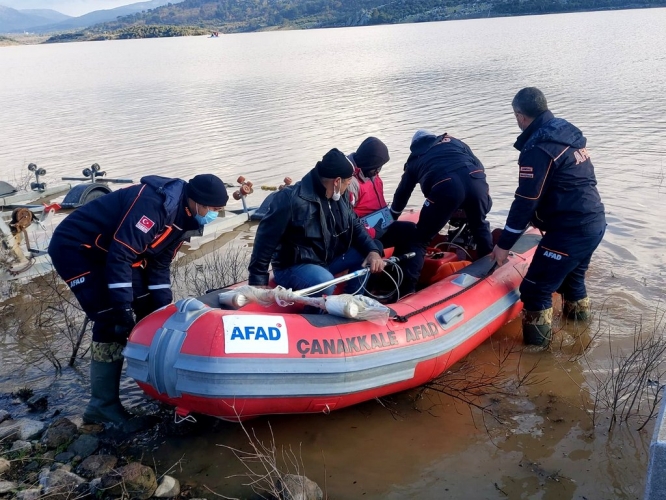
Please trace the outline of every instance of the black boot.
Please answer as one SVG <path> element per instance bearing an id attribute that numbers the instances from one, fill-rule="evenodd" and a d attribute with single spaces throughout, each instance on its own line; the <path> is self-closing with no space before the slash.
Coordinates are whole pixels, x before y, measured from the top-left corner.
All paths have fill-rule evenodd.
<path id="1" fill-rule="evenodd" d="M 123 407 L 120 402 L 119 395 L 120 380 L 121 376 L 124 358 L 108 362 L 104 361 L 91 361 L 91 398 L 85 411 L 83 416 L 83 420 L 85 424 L 100 423 L 108 423 L 121 424 L 126 422 L 132 417 Z"/>
<path id="2" fill-rule="evenodd" d="M 552 318 L 553 310 L 550 308 L 539 311 L 530 311 L 524 310 L 522 322 L 524 343 L 528 345 L 549 346 L 552 336 Z"/>
<path id="3" fill-rule="evenodd" d="M 155 418 L 150 416 L 136 416 L 126 411 L 120 402 L 119 395 L 120 380 L 124 358 L 108 361 L 91 361 L 91 398 L 83 416 L 83 423 L 88 424 L 103 424 L 114 427 L 116 433 L 131 434 L 145 430 L 153 426 L 156 422 Z"/>

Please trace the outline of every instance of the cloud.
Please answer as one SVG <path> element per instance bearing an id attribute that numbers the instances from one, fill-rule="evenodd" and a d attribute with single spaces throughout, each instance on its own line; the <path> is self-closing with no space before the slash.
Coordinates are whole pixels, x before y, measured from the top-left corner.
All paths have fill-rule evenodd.
<path id="1" fill-rule="evenodd" d="M 52 9 L 67 15 L 74 16 L 79 16 L 97 10 L 109 9 L 138 2 L 139 0 L 0 0 L 0 4 L 17 10 L 36 9 Z"/>

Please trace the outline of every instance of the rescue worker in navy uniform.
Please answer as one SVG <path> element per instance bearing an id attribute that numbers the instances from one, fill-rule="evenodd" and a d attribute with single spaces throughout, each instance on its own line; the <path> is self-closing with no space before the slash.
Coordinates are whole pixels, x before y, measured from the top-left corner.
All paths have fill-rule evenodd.
<path id="1" fill-rule="evenodd" d="M 426 200 L 421 210 L 416 227 L 412 230 L 407 226 L 402 226 L 407 230 L 396 246 L 395 253 L 399 255 L 409 252 L 415 252 L 416 256 L 403 264 L 404 276 L 400 291 L 401 296 L 413 293 L 423 267 L 427 245 L 432 239 L 448 222 L 455 211 L 461 208 L 465 211 L 479 257 L 489 254 L 492 249 L 492 240 L 489 225 L 485 217 L 492 207 L 492 203 L 483 165 L 464 142 L 445 134 L 437 136 L 431 132 L 421 129 L 414 134 L 410 148 L 411 153 L 405 165 L 403 175 L 393 198 L 391 209 L 392 214 L 396 220 L 405 207 L 417 183 L 420 185 Z"/>
<path id="2" fill-rule="evenodd" d="M 278 285 L 296 290 L 310 287 L 333 279 L 334 275 L 346 270 L 352 272 L 368 266 L 373 273 L 381 272 L 386 265 L 380 255 L 380 249 L 370 236 L 352 209 L 348 197 L 344 196 L 353 176 L 353 166 L 343 153 L 333 148 L 294 186 L 275 193 L 268 212 L 261 221 L 258 227 L 249 266 L 249 285 L 267 286 L 269 281 L 269 265 L 272 265 L 275 281 Z M 350 293 L 359 290 L 361 283 L 356 278 L 348 283 L 345 290 Z M 316 295 L 329 295 L 333 293 L 335 286 L 331 286 Z"/>
<path id="3" fill-rule="evenodd" d="M 48 251 L 55 269 L 69 286 L 84 311 L 93 322 L 91 354 L 91 398 L 83 416 L 84 423 L 127 424 L 131 416 L 120 403 L 119 388 L 124 358 L 122 352 L 135 322 L 161 307 L 171 303 L 170 264 L 181 244 L 191 236 L 201 234 L 201 226 L 215 219 L 218 210 L 226 205 L 228 197 L 224 183 L 215 174 L 196 175 L 190 182 L 157 176 L 143 176 L 140 184 L 115 191 L 86 204 L 65 218 L 55 229 Z"/>
<path id="4" fill-rule="evenodd" d="M 588 318 L 590 310 L 584 279 L 593 253 L 603 238 L 606 226 L 604 210 L 596 185 L 595 173 L 586 145 L 586 139 L 580 130 L 565 120 L 554 116 L 548 109 L 546 98 L 538 88 L 528 87 L 519 91 L 511 102 L 517 122 L 522 131 L 513 147 L 519 150 L 519 183 L 505 226 L 492 254 L 493 259 L 500 265 L 506 262 L 509 251 L 530 222 L 545 233 L 520 287 L 521 299 L 524 305 L 523 320 L 524 343 L 536 345 L 548 345 L 552 335 L 552 293 L 557 292 L 563 295 L 563 312 L 566 317 L 582 320 Z"/>

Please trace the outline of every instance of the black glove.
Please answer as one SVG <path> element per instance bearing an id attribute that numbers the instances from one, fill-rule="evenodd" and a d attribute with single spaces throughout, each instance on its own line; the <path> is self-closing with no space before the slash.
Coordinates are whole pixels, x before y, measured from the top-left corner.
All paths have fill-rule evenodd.
<path id="1" fill-rule="evenodd" d="M 384 221 L 383 219 L 380 219 L 375 225 L 373 228 L 375 232 L 375 237 L 373 238 L 377 239 L 381 238 L 386 232 L 387 228 L 382 227 L 382 225 Z"/>
<path id="2" fill-rule="evenodd" d="M 173 296 L 171 288 L 159 288 L 151 291 L 151 295 L 154 307 L 153 311 L 158 309 L 164 306 L 172 303 Z"/>
<path id="3" fill-rule="evenodd" d="M 114 331 L 115 335 L 127 339 L 136 323 L 132 308 L 128 305 L 125 305 L 114 308 L 111 312 L 112 312 L 115 324 Z"/>

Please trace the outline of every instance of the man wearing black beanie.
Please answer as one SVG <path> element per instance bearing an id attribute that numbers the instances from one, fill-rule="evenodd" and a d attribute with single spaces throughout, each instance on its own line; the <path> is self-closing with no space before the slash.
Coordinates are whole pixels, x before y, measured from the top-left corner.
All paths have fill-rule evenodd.
<path id="1" fill-rule="evenodd" d="M 217 211 L 226 205 L 228 197 L 224 183 L 214 174 L 195 175 L 190 181 L 154 176 L 143 177 L 140 184 L 118 190 L 89 202 L 71 214 L 59 224 L 54 232 L 48 251 L 55 269 L 72 290 L 81 307 L 93 323 L 91 354 L 91 399 L 83 416 L 84 423 L 107 423 L 121 425 L 124 430 L 134 430 L 140 423 L 125 410 L 119 401 L 119 387 L 123 362 L 122 350 L 136 321 L 171 302 L 170 264 L 178 249 L 192 231 L 198 231 L 217 216 Z"/>
<path id="2" fill-rule="evenodd" d="M 385 265 L 380 255 L 380 249 L 371 238 L 352 209 L 345 192 L 350 184 L 354 169 L 347 157 L 337 149 L 332 149 L 294 186 L 276 193 L 267 214 L 262 220 L 257 230 L 249 267 L 249 285 L 266 286 L 269 280 L 269 267 L 272 263 L 276 283 L 286 288 L 297 289 L 307 288 L 333 279 L 334 275 L 344 271 L 352 272 L 367 265 L 373 273 L 382 271 Z M 352 279 L 347 286 L 347 292 L 360 291 L 360 282 Z M 321 295 L 333 294 L 334 286 L 321 291 Z"/>

